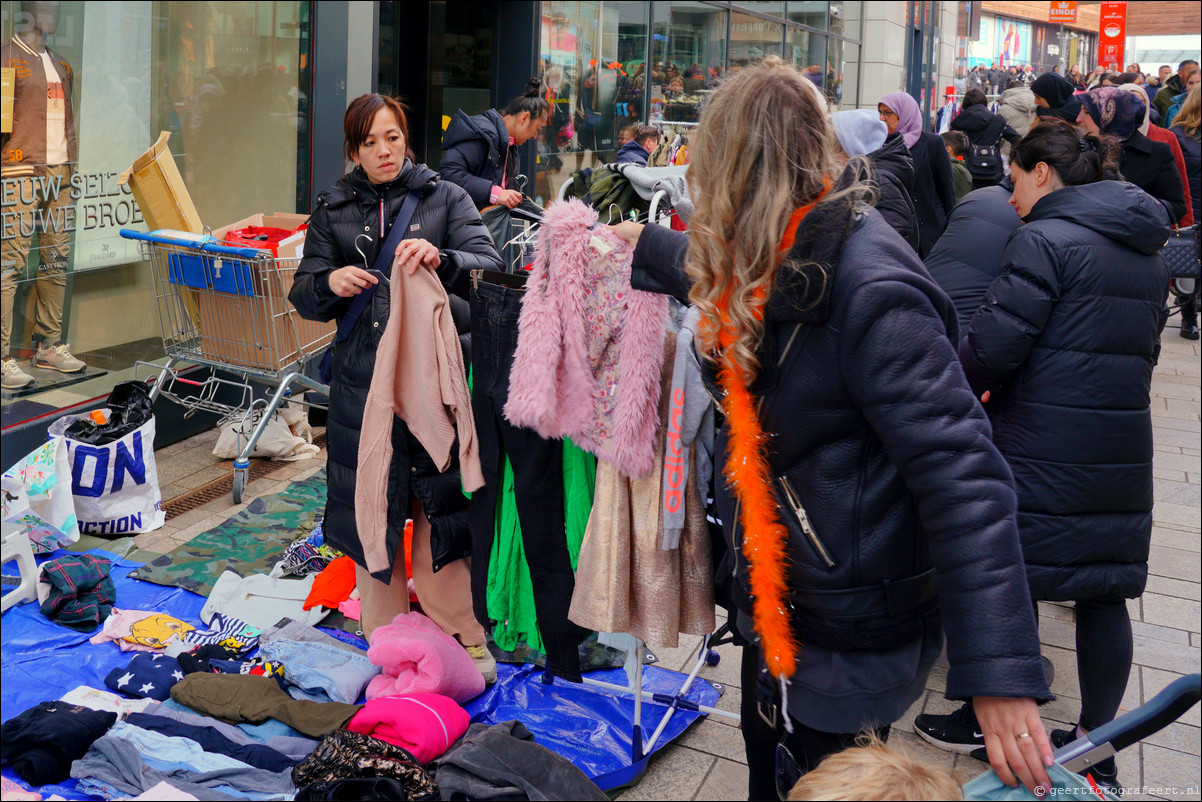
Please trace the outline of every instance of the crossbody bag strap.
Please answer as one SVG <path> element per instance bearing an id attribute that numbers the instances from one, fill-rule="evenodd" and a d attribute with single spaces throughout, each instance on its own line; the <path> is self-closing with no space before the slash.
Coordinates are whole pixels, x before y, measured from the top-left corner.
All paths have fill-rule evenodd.
<path id="1" fill-rule="evenodd" d="M 403 238 L 420 199 L 420 194 L 414 190 L 409 190 L 374 265 L 374 269 L 386 276 L 390 274 L 391 264 L 396 250 Z M 339 322 L 334 342 L 336 344 L 346 341 L 356 322 L 363 312 L 379 285 L 372 285 L 354 298 L 347 312 Z"/>

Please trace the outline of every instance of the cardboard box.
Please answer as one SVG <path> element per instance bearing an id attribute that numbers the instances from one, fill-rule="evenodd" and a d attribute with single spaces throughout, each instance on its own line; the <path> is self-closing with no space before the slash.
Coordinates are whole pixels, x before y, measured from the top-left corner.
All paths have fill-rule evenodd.
<path id="1" fill-rule="evenodd" d="M 299 261 L 304 256 L 304 246 L 306 230 L 302 230 L 294 233 L 294 234 L 278 243 L 278 258 L 282 260 L 287 259 L 294 259 Z"/>
<path id="2" fill-rule="evenodd" d="M 13 129 L 13 123 L 16 73 L 15 68 L 5 67 L 0 69 L 0 133 L 11 133 Z"/>
<path id="3" fill-rule="evenodd" d="M 336 322 L 318 322 L 303 320 L 287 300 L 300 259 L 286 254 L 282 242 L 279 258 L 248 261 L 250 293 L 229 293 L 212 290 L 199 291 L 199 331 L 202 356 L 219 362 L 267 371 L 278 371 L 332 342 L 336 329 Z M 219 242 L 231 230 L 252 226 L 294 229 L 309 219 L 305 215 L 279 213 L 274 215 L 257 214 L 212 231 Z M 289 249 L 303 247 L 303 231 L 295 238 L 290 238 Z M 226 271 L 232 271 L 235 266 L 227 264 Z"/>
<path id="4" fill-rule="evenodd" d="M 203 232 L 203 225 L 188 192 L 167 144 L 171 132 L 163 131 L 152 147 L 139 157 L 130 168 L 121 174 L 118 184 L 128 184 L 142 212 L 149 230 L 172 229 L 199 234 Z"/>

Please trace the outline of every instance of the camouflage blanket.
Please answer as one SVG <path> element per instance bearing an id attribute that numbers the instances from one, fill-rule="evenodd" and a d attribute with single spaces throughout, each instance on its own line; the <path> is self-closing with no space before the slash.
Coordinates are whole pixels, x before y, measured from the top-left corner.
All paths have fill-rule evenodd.
<path id="1" fill-rule="evenodd" d="M 243 510 L 207 532 L 198 535 L 189 542 L 131 572 L 130 577 L 162 585 L 179 587 L 207 597 L 218 577 L 227 569 L 244 576 L 254 573 L 268 573 L 292 541 L 313 527 L 324 509 L 326 497 L 326 473 L 324 469 L 309 478 L 292 484 L 284 492 L 255 499 Z"/>

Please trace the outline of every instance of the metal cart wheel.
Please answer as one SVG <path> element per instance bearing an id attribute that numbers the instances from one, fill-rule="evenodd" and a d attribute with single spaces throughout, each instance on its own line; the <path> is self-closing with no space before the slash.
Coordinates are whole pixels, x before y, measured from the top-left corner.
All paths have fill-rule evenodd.
<path id="1" fill-rule="evenodd" d="M 236 460 L 235 463 L 232 482 L 232 501 L 236 505 L 242 502 L 244 492 L 247 484 L 249 469 L 249 461 L 240 460 Z"/>

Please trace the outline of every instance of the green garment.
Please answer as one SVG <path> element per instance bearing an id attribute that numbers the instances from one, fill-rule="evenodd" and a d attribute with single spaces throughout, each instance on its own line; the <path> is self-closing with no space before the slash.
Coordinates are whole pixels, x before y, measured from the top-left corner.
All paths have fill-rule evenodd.
<path id="1" fill-rule="evenodd" d="M 973 181 L 972 176 L 962 159 L 953 158 L 951 161 L 953 176 L 954 189 L 957 203 L 967 194 L 973 191 Z"/>
<path id="2" fill-rule="evenodd" d="M 529 568 L 525 557 L 514 491 L 514 476 L 508 457 L 505 457 L 501 489 L 498 495 L 495 533 L 491 553 L 486 602 L 489 616 L 497 622 L 493 636 L 497 645 L 507 651 L 513 651 L 523 642 L 537 652 L 545 651 L 538 629 Z M 592 507 L 596 459 L 565 439 L 563 447 L 564 504 L 567 542 L 571 564 L 574 571 Z"/>

